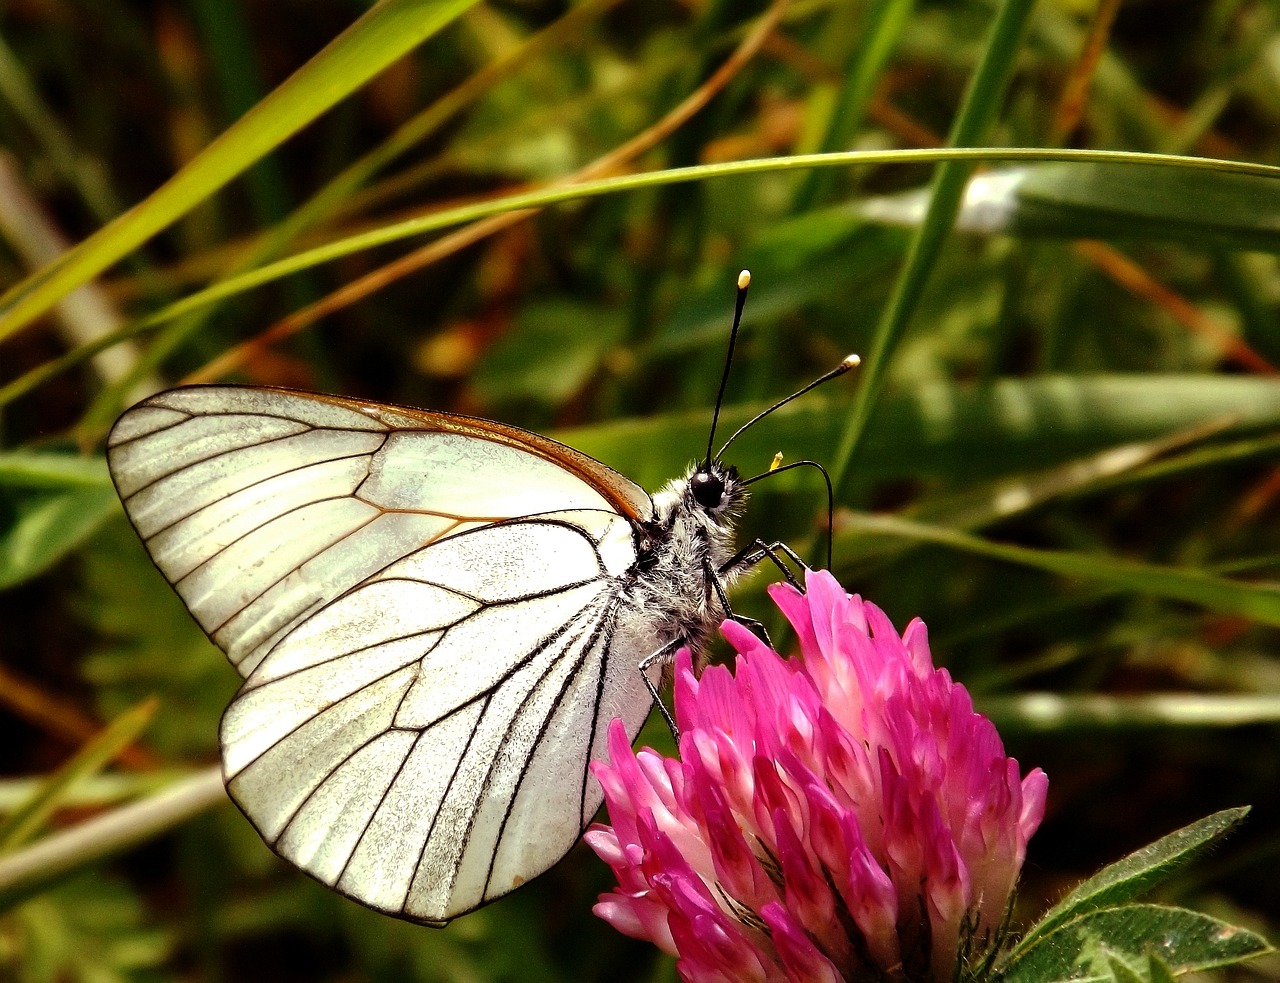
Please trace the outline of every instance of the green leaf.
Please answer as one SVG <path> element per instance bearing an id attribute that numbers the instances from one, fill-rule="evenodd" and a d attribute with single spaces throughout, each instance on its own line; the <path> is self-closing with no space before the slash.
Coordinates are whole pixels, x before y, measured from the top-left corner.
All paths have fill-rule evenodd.
<path id="1" fill-rule="evenodd" d="M 66 294 L 98 274 L 194 207 L 318 116 L 475 4 L 476 0 L 382 0 L 220 136 L 182 170 L 140 204 L 126 212 L 53 263 L 10 289 L 0 300 L 0 339 L 5 338 L 45 311 Z"/>
<path id="2" fill-rule="evenodd" d="M 115 494 L 102 459 L 24 451 L 0 453 L 0 589 L 7 588 L 39 575 L 84 541 L 107 518 L 119 510 Z"/>
<path id="3" fill-rule="evenodd" d="M 1016 958 L 1038 938 L 1054 930 L 1069 919 L 1139 897 L 1241 822 L 1250 810 L 1246 806 L 1218 812 L 1176 831 L 1108 866 L 1082 883 L 1045 915 L 1025 936 L 1013 952 L 1011 958 Z"/>
<path id="4" fill-rule="evenodd" d="M 1028 168 L 1014 190 L 1014 206 L 1009 215 L 1010 233 L 1021 235 L 1046 235 L 1108 239 L 1156 238 L 1181 241 L 1194 247 L 1221 246 L 1236 249 L 1280 251 L 1280 208 L 1271 181 L 1254 176 L 1201 170 L 1160 171 L 1149 167 L 1118 167 L 1104 163 L 1078 166 L 1048 165 Z"/>
<path id="5" fill-rule="evenodd" d="M 1142 976 L 1113 954 L 1108 952 L 1108 965 L 1115 983 L 1145 983 Z"/>
<path id="6" fill-rule="evenodd" d="M 1169 964 L 1156 953 L 1152 951 L 1149 955 L 1148 966 L 1148 977 L 1151 983 L 1173 983 L 1175 976 Z"/>
<path id="7" fill-rule="evenodd" d="M 1154 239 L 1178 241 L 1196 248 L 1219 247 L 1274 252 L 1280 249 L 1280 212 L 1271 180 L 1255 175 L 1188 168 L 1174 170 L 1143 165 L 1131 166 L 1094 162 L 1075 165 L 1051 164 L 993 170 L 970 179 L 955 223 L 956 229 L 983 234 L 1104 239 Z M 865 220 L 916 227 L 923 222 L 929 200 L 927 191 L 921 189 L 859 201 L 853 210 Z"/>
<path id="8" fill-rule="evenodd" d="M 1113 980 L 1112 959 L 1122 960 L 1131 971 L 1136 966 L 1146 966 L 1151 955 L 1160 958 L 1174 975 L 1226 966 L 1272 951 L 1265 939 L 1249 931 L 1196 912 L 1155 905 L 1129 905 L 1093 911 L 1069 921 L 1036 940 L 1034 945 L 1018 950 L 1017 955 L 996 972 L 1001 983 L 1078 983 Z"/>

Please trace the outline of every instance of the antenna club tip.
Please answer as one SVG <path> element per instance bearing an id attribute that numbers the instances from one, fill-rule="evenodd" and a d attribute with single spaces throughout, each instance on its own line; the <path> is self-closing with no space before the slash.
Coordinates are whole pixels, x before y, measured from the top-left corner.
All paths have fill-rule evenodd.
<path id="1" fill-rule="evenodd" d="M 751 281 L 751 271 L 743 269 L 739 274 L 737 280 L 737 286 L 739 290 L 743 290 L 747 289 Z"/>
<path id="2" fill-rule="evenodd" d="M 846 370 L 854 368 L 861 364 L 861 357 L 855 353 L 851 353 L 841 362 L 841 368 Z"/>

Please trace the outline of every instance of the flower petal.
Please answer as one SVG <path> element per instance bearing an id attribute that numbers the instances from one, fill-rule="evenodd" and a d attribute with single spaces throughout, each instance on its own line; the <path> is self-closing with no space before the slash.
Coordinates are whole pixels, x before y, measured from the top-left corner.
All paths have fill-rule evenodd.
<path id="1" fill-rule="evenodd" d="M 789 585 L 772 585 L 770 594 L 796 630 L 803 660 L 785 660 L 739 623 L 726 621 L 721 630 L 738 653 L 734 674 L 716 665 L 695 676 L 693 656 L 683 648 L 675 659 L 675 715 L 681 729 L 680 759 L 665 759 L 648 749 L 632 752 L 617 721 L 608 730 L 609 764 L 594 764 L 614 825 L 592 827 L 585 840 L 616 872 L 619 889 L 602 896 L 595 910 L 627 934 L 649 939 L 678 957 L 677 969 L 688 983 L 740 980 L 797 981 L 879 978 L 950 979 L 964 934 L 981 945 L 997 937 L 1030 837 L 1043 818 L 1048 779 L 1036 768 L 1022 778 L 990 721 L 975 712 L 967 691 L 932 662 L 925 625 L 914 620 L 900 636 L 883 610 L 846 592 L 829 572 L 810 571 L 804 595 Z"/>

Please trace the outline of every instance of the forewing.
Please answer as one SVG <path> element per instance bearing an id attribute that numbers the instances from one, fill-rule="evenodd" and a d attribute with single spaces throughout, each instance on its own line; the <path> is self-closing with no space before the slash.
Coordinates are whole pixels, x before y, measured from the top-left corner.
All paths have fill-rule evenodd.
<path id="1" fill-rule="evenodd" d="M 222 737 L 227 788 L 268 843 L 285 858 L 342 893 L 389 914 L 440 923 L 506 893 L 552 865 L 568 851 L 600 804 L 601 792 L 587 765 L 602 752 L 607 721 L 620 714 L 633 738 L 650 710 L 650 697 L 637 667 L 642 654 L 615 651 L 617 580 L 607 561 L 608 544 L 631 533 L 621 517 L 598 511 L 542 517 L 482 528 L 418 550 L 325 607 L 273 648 L 245 683 L 223 718 Z"/>
<path id="2" fill-rule="evenodd" d="M 127 513 L 161 571 L 174 586 L 195 618 L 244 675 L 249 675 L 272 646 L 320 608 L 392 562 L 457 533 L 513 517 L 569 509 L 602 509 L 630 518 L 647 517 L 652 506 L 642 489 L 598 462 L 540 436 L 481 420 L 282 390 L 229 387 L 193 387 L 159 394 L 135 406 L 119 419 L 108 440 L 108 464 Z"/>

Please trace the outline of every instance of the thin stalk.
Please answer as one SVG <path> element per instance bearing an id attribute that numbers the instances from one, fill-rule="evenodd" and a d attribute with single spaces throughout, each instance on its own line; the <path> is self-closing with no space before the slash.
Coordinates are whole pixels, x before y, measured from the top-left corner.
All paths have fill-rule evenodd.
<path id="1" fill-rule="evenodd" d="M 834 457 L 831 473 L 837 496 L 846 481 L 872 409 L 883 388 L 890 360 L 918 305 L 955 218 L 973 165 L 955 160 L 938 167 L 933 184 L 930 202 L 924 221 L 913 238 L 904 267 L 874 335 L 849 421 Z M 948 142 L 951 147 L 971 146 L 981 141 L 994 119 L 1013 71 L 1015 58 L 1035 0 L 1004 0 L 995 18 L 983 56 L 966 92 Z"/>

